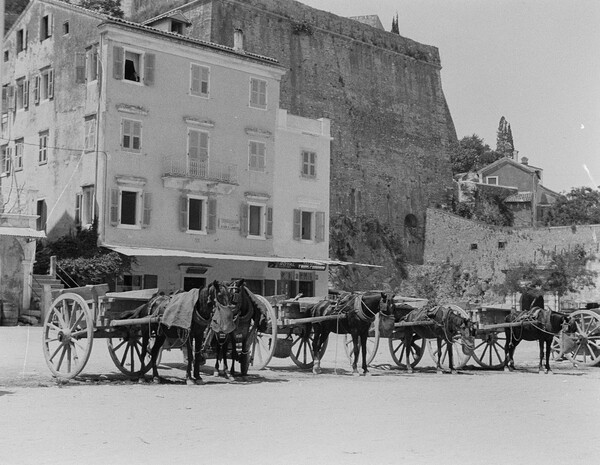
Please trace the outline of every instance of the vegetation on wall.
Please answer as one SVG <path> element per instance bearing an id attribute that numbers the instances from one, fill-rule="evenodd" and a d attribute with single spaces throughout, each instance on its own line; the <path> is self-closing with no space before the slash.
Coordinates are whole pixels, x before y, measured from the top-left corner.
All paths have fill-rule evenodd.
<path id="1" fill-rule="evenodd" d="M 51 256 L 57 256 L 58 277 L 62 280 L 66 287 L 75 287 L 93 284 L 109 283 L 114 282 L 116 278 L 123 274 L 131 271 L 132 259 L 99 247 L 97 243 L 98 239 L 97 223 L 95 220 L 90 229 L 84 229 L 77 227 L 75 234 L 67 234 L 53 241 L 38 242 L 34 267 L 34 273 L 41 274 L 48 274 Z"/>
<path id="2" fill-rule="evenodd" d="M 475 172 L 499 159 L 504 155 L 493 150 L 477 134 L 472 135 L 463 137 L 454 148 L 451 152 L 452 173 L 455 175 L 460 173 Z"/>
<path id="3" fill-rule="evenodd" d="M 124 14 L 121 8 L 121 0 L 81 0 L 79 3 L 80 6 L 84 8 L 97 11 L 104 14 L 119 18 L 123 18 Z"/>
<path id="4" fill-rule="evenodd" d="M 589 224 L 600 224 L 600 190 L 588 187 L 574 188 L 568 193 L 560 197 L 551 207 L 548 211 L 546 218 L 546 225 L 551 226 L 567 226 Z"/>

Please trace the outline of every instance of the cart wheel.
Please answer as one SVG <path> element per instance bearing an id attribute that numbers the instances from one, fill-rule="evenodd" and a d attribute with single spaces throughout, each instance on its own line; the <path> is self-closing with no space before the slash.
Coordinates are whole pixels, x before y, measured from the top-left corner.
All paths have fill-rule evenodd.
<path id="1" fill-rule="evenodd" d="M 600 361 L 600 314 L 589 310 L 578 310 L 570 314 L 574 318 L 577 325 L 577 336 L 573 350 L 564 355 L 576 364 L 586 366 L 592 366 L 597 365 Z M 560 351 L 560 339 L 558 339 L 558 348 Z"/>
<path id="2" fill-rule="evenodd" d="M 367 355 L 366 359 L 367 365 L 371 364 L 376 355 L 378 348 L 380 336 L 379 331 L 379 314 L 376 314 L 375 320 L 374 320 L 369 329 L 366 347 L 367 351 Z M 345 349 L 348 360 L 353 363 L 354 359 L 352 338 L 350 334 L 345 334 Z M 361 357 L 359 354 L 359 362 Z"/>
<path id="3" fill-rule="evenodd" d="M 313 350 L 314 332 L 311 325 L 306 325 L 302 328 L 302 332 L 300 335 L 292 334 L 292 345 L 290 353 L 290 357 L 295 364 L 300 368 L 305 369 L 311 369 L 314 365 L 314 355 Z M 319 359 L 322 359 L 327 347 L 329 338 L 327 338 L 322 345 Z"/>
<path id="4" fill-rule="evenodd" d="M 81 373 L 89 358 L 92 348 L 94 327 L 93 314 L 87 303 L 80 295 L 73 293 L 64 293 L 54 300 L 44 319 L 43 342 L 43 350 L 47 365 L 55 377 L 62 379 L 71 379 Z"/>
<path id="5" fill-rule="evenodd" d="M 151 336 L 149 342 L 146 356 L 142 360 L 142 337 L 141 330 L 136 326 L 123 327 L 125 333 L 119 333 L 114 337 L 107 338 L 107 344 L 109 353 L 115 365 L 121 372 L 129 377 L 134 378 L 142 376 L 151 369 L 151 350 L 156 337 Z M 157 359 L 157 365 L 160 360 Z"/>
<path id="6" fill-rule="evenodd" d="M 267 310 L 267 328 L 263 333 L 256 328 L 251 329 L 253 336 L 249 339 L 250 345 L 250 357 L 249 364 L 252 369 L 256 370 L 260 370 L 266 367 L 273 355 L 277 339 L 277 316 L 275 311 L 266 298 L 260 295 L 255 295 L 264 305 Z"/>
<path id="7" fill-rule="evenodd" d="M 463 368 L 471 357 L 470 355 L 465 355 L 462 349 L 462 341 L 459 337 L 452 345 L 453 353 L 454 369 L 459 369 Z M 441 345 L 442 355 L 440 361 L 442 368 L 449 368 L 448 346 L 446 342 L 443 340 Z M 437 342 L 434 338 L 427 341 L 430 354 L 434 362 L 437 366 Z M 463 309 L 457 305 L 450 304 L 446 306 L 456 311 L 465 318 L 469 318 L 469 314 Z"/>
<path id="8" fill-rule="evenodd" d="M 490 331 L 482 334 L 480 343 L 476 340 L 472 357 L 481 367 L 489 369 L 499 369 L 504 366 L 505 356 L 506 335 L 504 331 Z"/>
<path id="9" fill-rule="evenodd" d="M 406 368 L 405 359 L 406 361 L 406 346 L 402 337 L 397 338 L 391 337 L 389 340 L 389 347 L 391 356 L 398 367 Z M 414 368 L 419 362 L 425 352 L 425 340 L 421 338 L 413 339 L 410 349 L 410 357 L 411 361 L 410 365 Z"/>

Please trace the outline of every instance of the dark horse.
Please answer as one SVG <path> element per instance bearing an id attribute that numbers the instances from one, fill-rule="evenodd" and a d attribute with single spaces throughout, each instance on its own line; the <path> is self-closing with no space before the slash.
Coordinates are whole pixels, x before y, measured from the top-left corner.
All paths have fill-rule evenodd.
<path id="1" fill-rule="evenodd" d="M 442 341 L 446 342 L 450 372 L 455 374 L 453 355 L 453 344 L 459 336 L 462 340 L 462 350 L 466 353 L 471 353 L 474 347 L 473 324 L 471 320 L 460 315 L 448 307 L 439 306 L 432 309 L 425 308 L 412 310 L 401 320 L 412 324 L 402 328 L 404 347 L 411 348 L 415 337 L 426 339 L 437 339 L 437 352 L 436 369 L 439 374 L 443 371 L 441 363 L 442 351 Z M 406 365 L 409 373 L 414 372 L 409 357 L 411 350 L 406 350 Z"/>
<path id="2" fill-rule="evenodd" d="M 203 384 L 199 369 L 204 335 L 205 331 L 210 322 L 217 302 L 223 305 L 229 305 L 229 292 L 224 285 L 215 280 L 207 287 L 190 291 L 190 303 L 193 307 L 190 328 L 184 328 L 176 326 L 168 326 L 162 323 L 154 323 L 141 326 L 142 330 L 142 348 L 141 361 L 145 360 L 151 334 L 155 333 L 155 340 L 150 352 L 153 383 L 159 383 L 160 379 L 157 368 L 157 360 L 161 349 L 167 338 L 184 339 L 186 344 L 187 352 L 186 384 Z M 165 309 L 174 298 L 183 293 L 178 293 L 171 295 L 166 295 L 159 293 L 152 297 L 146 305 L 142 306 L 134 317 L 155 316 L 163 316 Z M 193 366 L 193 378 L 192 375 L 192 364 Z M 197 298 L 193 297 L 197 294 Z"/>
<path id="3" fill-rule="evenodd" d="M 235 360 L 239 360 L 241 375 L 246 377 L 250 363 L 249 356 L 250 350 L 248 343 L 251 334 L 266 321 L 261 310 L 252 298 L 252 292 L 246 287 L 244 279 L 240 279 L 232 282 L 228 287 L 234 308 L 228 311 L 218 304 L 211 322 L 211 333 L 210 337 L 214 337 L 216 350 L 215 377 L 223 374 L 226 378 L 236 375 L 235 368 Z M 228 349 L 231 354 L 231 371 L 228 373 L 227 358 Z M 220 361 L 223 361 L 224 371 L 219 371 Z M 237 342 L 240 342 L 241 354 L 237 352 Z"/>
<path id="4" fill-rule="evenodd" d="M 551 346 L 554 337 L 563 330 L 567 333 L 574 333 L 578 330 L 575 322 L 569 315 L 562 313 L 536 307 L 534 307 L 530 310 L 512 313 L 506 317 L 506 322 L 514 324 L 505 329 L 506 337 L 504 369 L 512 371 L 515 369 L 514 362 L 514 352 L 517 345 L 523 340 L 539 342 L 539 361 L 538 372 L 541 372 L 545 352 L 545 374 L 551 372 L 549 361 Z"/>
<path id="5" fill-rule="evenodd" d="M 366 358 L 366 345 L 370 326 L 374 321 L 382 306 L 385 311 L 387 298 L 385 293 L 377 291 L 372 291 L 364 293 L 354 293 L 343 296 L 335 305 L 328 300 L 319 301 L 312 309 L 312 317 L 324 317 L 338 315 L 337 318 L 328 319 L 312 323 L 312 328 L 314 332 L 313 349 L 314 364 L 313 373 L 318 374 L 320 370 L 320 357 L 321 349 L 331 332 L 339 334 L 348 334 L 352 335 L 354 360 L 352 366 L 354 374 L 358 374 L 357 366 L 359 354 L 362 350 L 362 361 L 363 375 L 368 373 Z M 384 321 L 389 324 L 389 319 L 380 319 L 380 323 Z"/>

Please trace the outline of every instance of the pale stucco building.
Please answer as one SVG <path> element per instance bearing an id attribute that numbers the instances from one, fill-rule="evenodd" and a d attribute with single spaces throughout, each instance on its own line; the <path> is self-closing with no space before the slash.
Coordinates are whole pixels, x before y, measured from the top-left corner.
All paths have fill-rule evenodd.
<path id="1" fill-rule="evenodd" d="M 234 47 L 227 47 L 112 18 L 55 0 L 33 0 L 6 35 L 3 46 L 1 156 L 1 188 L 6 212 L 39 215 L 38 226 L 52 239 L 74 229 L 77 224 L 87 227 L 97 216 L 100 244 L 138 259 L 133 273 L 117 283 L 116 289 L 159 288 L 165 290 L 197 288 L 214 279 L 246 278 L 254 290 L 265 295 L 284 294 L 326 295 L 328 258 L 330 122 L 326 119 L 313 120 L 290 115 L 279 107 L 279 85 L 286 70 L 272 59 L 243 51 L 243 31 L 230 31 L 237 36 Z"/>

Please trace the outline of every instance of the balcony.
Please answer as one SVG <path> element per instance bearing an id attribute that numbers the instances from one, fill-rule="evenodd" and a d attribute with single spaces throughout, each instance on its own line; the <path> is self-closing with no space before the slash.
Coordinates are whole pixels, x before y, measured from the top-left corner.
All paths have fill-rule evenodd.
<path id="1" fill-rule="evenodd" d="M 184 158 L 164 158 L 164 176 L 169 177 L 183 177 L 187 178 L 219 182 L 233 184 L 237 184 L 237 165 L 215 161 L 206 161 L 188 160 Z"/>

